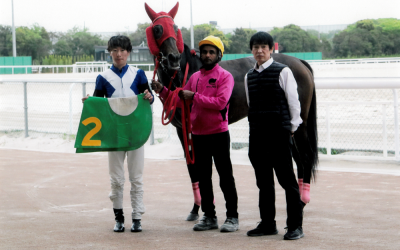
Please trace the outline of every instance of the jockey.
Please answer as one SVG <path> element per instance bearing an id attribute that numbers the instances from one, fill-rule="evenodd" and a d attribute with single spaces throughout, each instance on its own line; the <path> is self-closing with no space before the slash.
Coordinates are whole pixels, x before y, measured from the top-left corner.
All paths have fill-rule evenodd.
<path id="1" fill-rule="evenodd" d="M 180 99 L 188 101 L 192 103 L 190 118 L 192 126 L 193 144 L 195 155 L 195 161 L 194 166 L 199 176 L 199 183 L 201 198 L 201 205 L 204 215 L 197 224 L 194 225 L 193 230 L 198 231 L 217 229 L 218 225 L 214 202 L 214 197 L 212 183 L 212 168 L 213 158 L 220 178 L 220 186 L 226 201 L 226 219 L 220 230 L 222 232 L 233 232 L 239 229 L 237 206 L 238 200 L 237 194 L 230 156 L 230 137 L 228 127 L 228 122 L 229 100 L 231 96 L 234 84 L 233 76 L 227 71 L 220 67 L 218 63 L 222 58 L 224 50 L 224 46 L 222 42 L 218 37 L 208 36 L 199 42 L 200 53 L 200 57 L 202 64 L 200 70 L 193 74 L 184 88 L 179 94 Z M 167 99 L 168 90 L 157 81 L 153 81 L 152 87 L 163 99 Z"/>
<path id="2" fill-rule="evenodd" d="M 127 157 L 128 172 L 131 185 L 130 195 L 132 208 L 132 223 L 131 232 L 142 232 L 141 221 L 142 215 L 145 211 L 143 200 L 143 179 L 144 157 L 144 145 L 141 148 L 129 151 L 116 151 L 108 152 L 109 170 L 111 185 L 111 190 L 109 197 L 112 202 L 116 223 L 114 227 L 114 232 L 124 232 L 123 198 L 123 189 L 125 180 L 124 175 L 124 161 Z M 147 78 L 143 70 L 128 65 L 127 60 L 132 49 L 131 41 L 127 36 L 112 36 L 108 42 L 108 50 L 113 60 L 112 67 L 99 75 L 96 80 L 95 90 L 93 96 L 110 98 L 127 97 L 145 93 L 144 99 L 149 100 L 151 104 L 154 99 L 149 87 Z M 83 103 L 88 97 L 82 99 Z"/>

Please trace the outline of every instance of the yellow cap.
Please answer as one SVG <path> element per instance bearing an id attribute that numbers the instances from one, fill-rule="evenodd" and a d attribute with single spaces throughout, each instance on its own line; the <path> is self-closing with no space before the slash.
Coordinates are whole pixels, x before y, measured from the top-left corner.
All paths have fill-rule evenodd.
<path id="1" fill-rule="evenodd" d="M 203 39 L 203 40 L 199 42 L 199 48 L 203 45 L 211 45 L 215 46 L 220 49 L 221 53 L 221 56 L 223 56 L 224 50 L 224 46 L 220 38 L 218 37 L 213 36 L 209 36 Z"/>

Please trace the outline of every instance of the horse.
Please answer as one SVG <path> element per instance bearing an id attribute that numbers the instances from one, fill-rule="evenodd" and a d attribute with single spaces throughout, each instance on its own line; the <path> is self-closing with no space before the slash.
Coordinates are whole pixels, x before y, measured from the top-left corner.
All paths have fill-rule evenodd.
<path id="1" fill-rule="evenodd" d="M 178 2 L 168 13 L 164 12 L 156 13 L 145 3 L 145 9 L 153 23 L 146 30 L 150 52 L 151 52 L 160 65 L 156 71 L 159 81 L 167 88 L 171 81 L 171 91 L 175 90 L 177 87 L 181 87 L 183 82 L 188 80 L 192 74 L 198 71 L 202 65 L 199 56 L 199 51 L 190 49 L 183 41 L 179 30 L 175 24 L 170 22 L 176 15 L 179 4 Z M 292 71 L 298 85 L 299 100 L 301 105 L 301 117 L 303 121 L 294 135 L 292 153 L 295 162 L 297 166 L 299 185 L 301 185 L 300 179 L 306 184 L 310 184 L 311 180 L 315 180 L 318 161 L 318 141 L 316 115 L 317 115 L 315 86 L 312 68 L 307 62 L 294 57 L 276 53 L 273 53 L 272 56 L 275 61 L 287 65 Z M 228 116 L 229 125 L 247 117 L 248 112 L 248 107 L 246 94 L 244 84 L 244 78 L 248 71 L 255 66 L 256 60 L 252 57 L 247 57 L 234 60 L 223 61 L 219 62 L 220 66 L 232 74 L 235 82 L 230 101 L 230 106 Z M 171 123 L 175 126 L 183 148 L 184 147 L 180 109 L 176 109 L 175 115 Z M 198 181 L 197 174 L 193 166 L 188 163 L 188 170 L 192 183 Z M 191 212 L 193 214 L 199 211 L 195 204 Z M 170 30 L 175 30 L 175 34 L 164 34 Z M 163 17 L 167 17 L 169 22 L 161 22 Z M 189 67 L 186 79 L 184 73 Z M 177 78 L 172 76 L 177 72 Z"/>

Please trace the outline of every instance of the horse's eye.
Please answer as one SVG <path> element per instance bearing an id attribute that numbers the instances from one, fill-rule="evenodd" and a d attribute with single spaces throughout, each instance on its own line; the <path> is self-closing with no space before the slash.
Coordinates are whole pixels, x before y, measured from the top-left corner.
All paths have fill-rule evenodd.
<path id="1" fill-rule="evenodd" d="M 160 39 L 163 33 L 163 27 L 161 25 L 157 25 L 153 27 L 153 30 L 154 36 L 156 40 Z"/>
<path id="2" fill-rule="evenodd" d="M 174 24 L 173 27 L 176 34 L 177 34 L 178 30 L 178 26 Z"/>

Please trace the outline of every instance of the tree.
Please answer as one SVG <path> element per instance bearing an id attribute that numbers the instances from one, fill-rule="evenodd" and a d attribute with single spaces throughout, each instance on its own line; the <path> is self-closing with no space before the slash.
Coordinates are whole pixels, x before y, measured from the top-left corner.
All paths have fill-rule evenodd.
<path id="1" fill-rule="evenodd" d="M 348 26 L 348 28 L 336 35 L 333 39 L 333 52 L 336 57 L 371 57 L 387 55 L 400 54 L 400 20 L 394 19 L 377 19 L 375 20 L 362 20 Z"/>
<path id="2" fill-rule="evenodd" d="M 75 26 L 70 30 L 66 33 L 61 33 L 58 42 L 54 46 L 56 55 L 59 51 L 60 55 L 71 55 L 75 56 L 82 55 L 94 55 L 94 45 L 106 45 L 107 43 L 101 39 L 99 35 L 92 35 L 87 28 L 82 29 Z"/>
<path id="3" fill-rule="evenodd" d="M 198 43 L 206 37 L 210 35 L 212 35 L 220 38 L 225 46 L 225 51 L 228 47 L 229 49 L 230 40 L 224 35 L 222 31 L 218 29 L 214 26 L 209 24 L 199 24 L 201 25 L 196 25 L 193 27 L 194 31 L 194 47 L 198 49 Z M 184 43 L 188 45 L 190 48 L 191 44 L 191 38 L 190 29 L 183 27 L 182 26 L 181 30 L 182 36 Z"/>
<path id="4" fill-rule="evenodd" d="M 31 56 L 33 61 L 34 60 L 41 58 L 49 54 L 52 46 L 48 33 L 44 27 L 40 27 L 38 24 L 34 24 L 31 28 L 25 27 L 18 27 L 16 30 L 16 36 L 17 56 Z"/>
<path id="5" fill-rule="evenodd" d="M 133 47 L 134 46 L 139 46 L 143 41 L 145 46 L 147 46 L 146 28 L 150 26 L 152 24 L 148 23 L 139 23 L 137 26 L 137 30 L 134 32 L 126 35 L 130 38 Z"/>
<path id="6" fill-rule="evenodd" d="M 212 29 L 216 29 L 212 26 L 208 24 L 201 24 L 199 25 L 195 25 L 194 28 L 194 44 L 195 48 L 198 48 L 198 45 L 200 41 L 211 34 Z"/>
<path id="7" fill-rule="evenodd" d="M 11 26 L 6 26 L 0 25 L 0 56 L 12 56 L 12 33 Z"/>
<path id="8" fill-rule="evenodd" d="M 191 33 L 190 29 L 188 29 L 184 27 L 181 28 L 182 39 L 183 37 L 183 42 L 190 47 L 191 45 Z"/>
<path id="9" fill-rule="evenodd" d="M 67 41 L 63 39 L 61 40 L 60 40 L 53 46 L 54 48 L 54 54 L 59 55 L 67 56 L 71 56 L 73 55 L 72 50 L 69 45 Z"/>
<path id="10" fill-rule="evenodd" d="M 279 42 L 279 52 L 313 52 L 320 51 L 320 43 L 317 37 L 308 33 L 300 28 L 301 27 L 291 24 L 286 26 L 282 29 L 278 28 L 274 28 L 270 33 L 273 37 L 275 42 Z"/>
<path id="11" fill-rule="evenodd" d="M 374 25 L 372 21 L 372 20 L 367 19 L 365 20 L 361 20 L 356 23 L 356 28 L 363 29 L 370 31 L 374 29 Z"/>
<path id="12" fill-rule="evenodd" d="M 252 53 L 251 52 L 249 45 L 250 39 L 253 34 L 257 32 L 256 30 L 241 28 L 237 28 L 234 30 L 234 34 L 230 37 L 231 43 L 230 41 L 230 46 L 229 53 L 244 54 Z"/>

